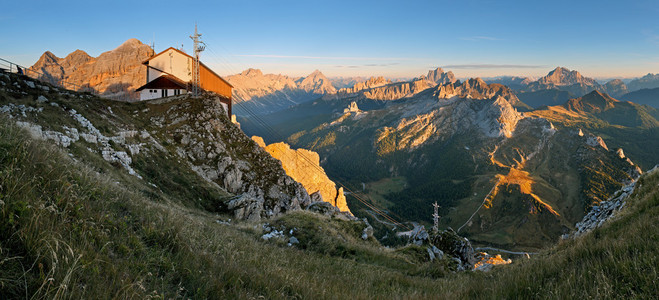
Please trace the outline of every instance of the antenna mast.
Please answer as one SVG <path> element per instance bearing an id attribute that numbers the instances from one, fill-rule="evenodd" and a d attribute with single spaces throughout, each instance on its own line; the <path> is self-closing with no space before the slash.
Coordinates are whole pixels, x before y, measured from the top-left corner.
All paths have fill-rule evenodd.
<path id="1" fill-rule="evenodd" d="M 438 227 L 439 225 L 439 219 L 438 210 L 439 206 L 436 201 L 433 205 L 434 209 L 433 218 L 434 224 L 432 229 L 434 233 L 437 233 L 439 229 Z"/>
<path id="2" fill-rule="evenodd" d="M 200 74 L 199 72 L 200 68 L 199 53 L 205 50 L 205 46 L 201 46 L 200 43 L 204 44 L 200 40 L 201 34 L 198 33 L 197 28 L 197 24 L 195 24 L 195 30 L 194 35 L 190 36 L 193 41 L 193 45 L 194 61 L 192 79 L 192 88 L 193 96 L 198 97 L 200 93 Z"/>

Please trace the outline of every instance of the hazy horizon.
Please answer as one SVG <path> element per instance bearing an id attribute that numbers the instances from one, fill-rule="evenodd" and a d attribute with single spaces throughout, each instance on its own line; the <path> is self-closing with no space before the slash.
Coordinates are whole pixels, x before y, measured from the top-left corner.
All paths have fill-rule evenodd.
<path id="1" fill-rule="evenodd" d="M 136 38 L 147 44 L 155 43 L 155 50 L 159 52 L 169 47 L 183 48 L 191 52 L 191 36 L 196 22 L 207 48 L 202 54 L 202 60 L 221 75 L 235 74 L 251 67 L 268 73 L 303 76 L 318 68 L 328 77 L 384 76 L 391 78 L 412 78 L 438 67 L 453 71 L 457 77 L 543 76 L 559 65 L 578 72 L 585 76 L 595 78 L 632 78 L 659 71 L 659 2 L 646 0 L 628 2 L 610 1 L 571 1 L 535 2 L 482 0 L 444 3 L 433 1 L 419 1 L 412 5 L 394 1 L 340 1 L 326 2 L 300 1 L 200 2 L 194 14 L 172 15 L 172 9 L 178 2 L 161 1 L 150 3 L 120 1 L 111 3 L 76 1 L 54 4 L 46 1 L 22 1 L 6 3 L 6 12 L 0 19 L 0 57 L 27 66 L 33 65 L 45 51 L 51 51 L 60 58 L 79 48 L 95 57 L 118 46 L 126 40 Z"/>

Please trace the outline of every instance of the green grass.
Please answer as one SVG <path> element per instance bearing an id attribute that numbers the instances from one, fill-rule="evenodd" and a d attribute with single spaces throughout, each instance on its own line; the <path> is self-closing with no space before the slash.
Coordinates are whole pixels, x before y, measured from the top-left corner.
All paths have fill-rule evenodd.
<path id="1" fill-rule="evenodd" d="M 0 257 L 0 298 L 145 298 L 149 297 L 174 298 L 251 298 L 262 296 L 269 298 L 319 298 L 350 297 L 367 298 L 378 293 L 427 294 L 416 290 L 412 282 L 420 280 L 430 289 L 432 283 L 419 274 L 428 273 L 427 268 L 445 274 L 440 267 L 435 268 L 406 258 L 371 241 L 357 240 L 362 228 L 355 228 L 359 223 L 334 220 L 327 224 L 322 217 L 307 213 L 292 214 L 276 220 L 277 224 L 298 228 L 309 234 L 298 234 L 308 251 L 260 241 L 260 232 L 247 223 L 231 226 L 216 223 L 217 216 L 206 211 L 181 206 L 177 203 L 150 199 L 135 191 L 72 160 L 58 149 L 28 138 L 25 133 L 3 121 L 0 129 L 1 193 L 2 207 Z M 324 226 L 324 230 L 315 230 L 317 225 Z"/>
<path id="2" fill-rule="evenodd" d="M 230 216 L 214 214 L 179 198 L 188 194 L 145 193 L 151 188 L 103 160 L 74 160 L 61 150 L 43 141 L 32 140 L 27 133 L 10 124 L 10 120 L 0 118 L 0 299 L 28 298 L 35 299 L 177 298 L 300 299 L 387 299 L 396 298 L 431 299 L 622 298 L 657 298 L 658 261 L 656 252 L 659 242 L 656 226 L 659 222 L 659 172 L 640 179 L 638 188 L 616 220 L 580 238 L 561 242 L 529 260 L 516 260 L 512 265 L 500 267 L 489 273 L 450 273 L 450 261 L 427 262 L 424 247 L 409 246 L 395 249 L 382 248 L 376 241 L 359 239 L 363 225 L 303 212 L 292 213 L 270 221 L 272 227 L 297 228 L 294 234 L 301 241 L 299 246 L 289 247 L 283 243 L 261 240 L 262 231 L 260 224 L 244 223 L 225 225 L 215 222 Z"/>

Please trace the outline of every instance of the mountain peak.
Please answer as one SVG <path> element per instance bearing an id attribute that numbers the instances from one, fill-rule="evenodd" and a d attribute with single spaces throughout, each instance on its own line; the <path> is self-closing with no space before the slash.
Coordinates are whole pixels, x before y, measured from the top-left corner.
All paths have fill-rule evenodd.
<path id="1" fill-rule="evenodd" d="M 91 56 L 83 50 L 78 49 L 73 52 L 72 52 L 65 57 L 66 60 L 81 58 L 91 58 Z"/>
<path id="2" fill-rule="evenodd" d="M 135 38 L 130 38 L 120 45 L 120 47 L 126 45 L 139 45 L 144 44 L 141 41 Z"/>
<path id="3" fill-rule="evenodd" d="M 453 83 L 457 81 L 457 80 L 454 75 L 451 71 L 445 73 L 443 69 L 441 68 L 436 68 L 438 69 L 428 71 L 428 74 L 426 75 L 426 79 L 435 83 L 440 84 Z"/>
<path id="4" fill-rule="evenodd" d="M 552 74 L 556 72 L 562 72 L 562 73 L 566 72 L 570 72 L 570 70 L 564 67 L 558 66 L 556 68 L 549 72 L 551 73 L 548 74 Z"/>
<path id="5" fill-rule="evenodd" d="M 306 77 L 298 79 L 296 82 L 298 83 L 298 87 L 308 92 L 312 92 L 316 94 L 330 94 L 336 92 L 336 88 L 332 85 L 330 80 L 320 71 L 316 69 L 315 71 L 314 71 Z"/>
<path id="6" fill-rule="evenodd" d="M 240 75 L 251 77 L 263 76 L 263 74 L 261 70 L 259 69 L 250 68 L 240 73 Z"/>
<path id="7" fill-rule="evenodd" d="M 57 64 L 61 59 L 49 51 L 45 51 L 41 56 L 35 64 L 34 67 L 36 68 L 40 68 L 44 67 L 48 65 Z"/>
<path id="8" fill-rule="evenodd" d="M 317 69 L 315 70 L 306 77 L 325 77 L 325 75 L 319 70 Z"/>
<path id="9" fill-rule="evenodd" d="M 547 85 L 562 86 L 567 86 L 576 84 L 589 85 L 598 85 L 596 81 L 591 78 L 583 77 L 578 71 L 574 70 L 570 70 L 566 68 L 562 67 L 557 67 L 546 75 L 537 81 L 541 84 Z"/>
<path id="10" fill-rule="evenodd" d="M 42 55 L 41 57 L 52 58 L 59 59 L 56 55 L 49 51 L 45 51 Z"/>
<path id="11" fill-rule="evenodd" d="M 116 50 L 123 51 L 133 51 L 131 50 L 139 47 L 144 46 L 148 47 L 136 38 L 131 38 L 122 43 L 122 44 L 113 50 L 114 51 L 118 51 Z"/>
<path id="12" fill-rule="evenodd" d="M 593 91 L 579 98 L 571 99 L 565 104 L 566 108 L 573 111 L 584 112 L 600 112 L 614 107 L 616 102 L 620 102 L 607 94 L 596 90 Z"/>

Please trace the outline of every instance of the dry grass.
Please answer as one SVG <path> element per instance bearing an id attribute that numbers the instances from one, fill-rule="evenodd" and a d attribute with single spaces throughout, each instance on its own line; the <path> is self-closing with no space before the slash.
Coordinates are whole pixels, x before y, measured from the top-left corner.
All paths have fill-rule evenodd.
<path id="1" fill-rule="evenodd" d="M 258 225 L 246 223 L 229 226 L 216 223 L 217 216 L 206 211 L 177 204 L 186 202 L 146 198 L 130 185 L 114 183 L 124 179 L 109 171 L 102 176 L 87 166 L 74 161 L 60 150 L 43 142 L 30 140 L 25 133 L 1 119 L 0 126 L 0 292 L 0 299 L 26 298 L 37 299 L 125 298 L 144 299 L 152 298 L 337 299 L 540 298 L 657 298 L 657 247 L 659 243 L 656 227 L 659 216 L 659 174 L 643 178 L 639 188 L 618 219 L 577 240 L 566 241 L 527 261 L 521 260 L 488 273 L 449 274 L 442 263 L 429 264 L 423 261 L 423 248 L 384 249 L 372 241 L 361 241 L 355 235 L 361 229 L 342 221 L 328 219 L 305 213 L 288 215 L 272 223 L 288 227 L 305 228 L 299 237 L 306 250 L 261 240 Z M 93 167 L 111 170 L 110 164 Z"/>

